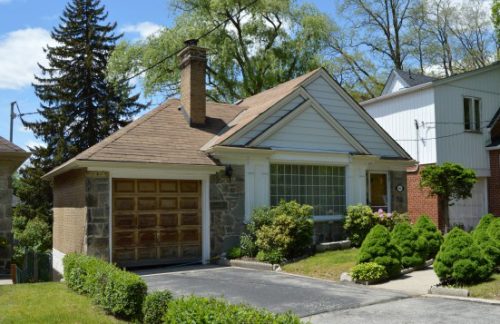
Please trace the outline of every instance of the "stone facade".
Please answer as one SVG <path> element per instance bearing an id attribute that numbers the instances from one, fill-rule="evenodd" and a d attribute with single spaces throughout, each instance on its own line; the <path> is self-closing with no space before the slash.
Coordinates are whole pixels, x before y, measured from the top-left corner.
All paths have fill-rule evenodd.
<path id="1" fill-rule="evenodd" d="M 211 252 L 212 256 L 218 255 L 239 244 L 239 238 L 244 229 L 245 199 L 245 185 L 244 180 L 245 174 L 245 170 L 244 166 L 231 165 L 233 171 L 231 177 L 226 176 L 225 171 L 221 171 L 210 177 L 210 197 L 211 219 Z"/>
<path id="2" fill-rule="evenodd" d="M 85 244 L 86 254 L 100 258 L 109 261 L 109 235 L 110 225 L 109 221 L 110 217 L 110 185 L 109 174 L 105 172 L 88 172 L 86 176 L 86 221 Z"/>
<path id="3" fill-rule="evenodd" d="M 400 213 L 408 212 L 408 199 L 407 176 L 407 171 L 398 172 L 392 171 L 390 173 L 391 195 L 391 209 Z M 402 186 L 403 190 L 398 192 L 397 188 L 398 186 Z"/>
<path id="4" fill-rule="evenodd" d="M 9 271 L 11 254 L 11 248 L 12 236 L 11 232 L 12 228 L 12 194 L 13 194 L 11 186 L 11 168 L 4 166 L 3 161 L 0 161 L 0 238 L 7 239 L 8 246 L 4 247 L 0 247 L 0 273 L 6 273 Z"/>

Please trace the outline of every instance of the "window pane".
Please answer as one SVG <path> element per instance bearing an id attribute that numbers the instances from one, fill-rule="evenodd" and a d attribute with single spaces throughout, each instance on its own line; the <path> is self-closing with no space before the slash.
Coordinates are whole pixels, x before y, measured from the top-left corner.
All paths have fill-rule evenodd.
<path id="1" fill-rule="evenodd" d="M 464 126 L 465 130 L 469 130 L 471 129 L 471 125 L 470 106 L 470 98 L 464 98 Z"/>
<path id="2" fill-rule="evenodd" d="M 474 102 L 474 114 L 475 130 L 477 130 L 479 131 L 481 127 L 480 124 L 480 101 L 479 99 L 475 99 Z"/>
<path id="3" fill-rule="evenodd" d="M 343 215 L 345 211 L 345 168 L 341 167 L 327 166 L 296 165 L 274 164 L 270 167 L 271 187 L 270 185 L 272 206 L 278 204 L 280 200 L 284 199 L 288 201 L 294 200 L 302 204 L 308 204 L 314 206 L 313 215 Z"/>

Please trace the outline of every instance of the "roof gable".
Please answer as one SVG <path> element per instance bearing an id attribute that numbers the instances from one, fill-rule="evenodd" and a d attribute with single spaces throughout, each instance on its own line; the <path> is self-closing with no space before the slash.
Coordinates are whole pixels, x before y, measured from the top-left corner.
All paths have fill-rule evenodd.
<path id="1" fill-rule="evenodd" d="M 403 70 L 393 69 L 390 74 L 384 86 L 384 88 L 381 94 L 382 95 L 390 94 L 398 91 L 402 89 L 410 88 L 412 87 L 430 82 L 436 79 L 435 78 L 421 74 Z"/>

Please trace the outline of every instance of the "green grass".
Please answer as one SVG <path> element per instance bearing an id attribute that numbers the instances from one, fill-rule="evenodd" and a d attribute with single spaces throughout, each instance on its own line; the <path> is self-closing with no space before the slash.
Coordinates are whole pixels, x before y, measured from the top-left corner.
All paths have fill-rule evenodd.
<path id="1" fill-rule="evenodd" d="M 291 263 L 284 266 L 283 270 L 290 273 L 298 274 L 313 277 L 321 278 L 330 280 L 339 281 L 342 272 L 349 272 L 352 267 L 356 264 L 356 260 L 358 253 L 358 249 L 352 248 L 352 249 L 332 251 L 323 252 L 297 262 Z"/>
<path id="2" fill-rule="evenodd" d="M 500 274 L 497 273 L 492 275 L 492 277 L 488 281 L 475 285 L 467 287 L 469 290 L 472 297 L 486 298 L 500 300 Z"/>
<path id="3" fill-rule="evenodd" d="M 0 323 L 119 323 L 120 321 L 111 316 L 106 315 L 102 310 L 92 304 L 91 300 L 88 297 L 79 295 L 67 288 L 64 284 L 60 283 L 52 282 L 48 283 L 22 284 L 0 286 Z"/>

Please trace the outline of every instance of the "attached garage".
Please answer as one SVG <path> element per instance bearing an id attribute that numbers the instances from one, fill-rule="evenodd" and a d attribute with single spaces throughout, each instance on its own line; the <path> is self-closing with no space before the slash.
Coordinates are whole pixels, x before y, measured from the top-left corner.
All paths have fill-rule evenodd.
<path id="1" fill-rule="evenodd" d="M 130 266 L 200 262 L 202 255 L 202 195 L 202 183 L 198 180 L 163 180 L 141 179 L 113 179 L 112 206 L 112 261 L 124 266 Z"/>

